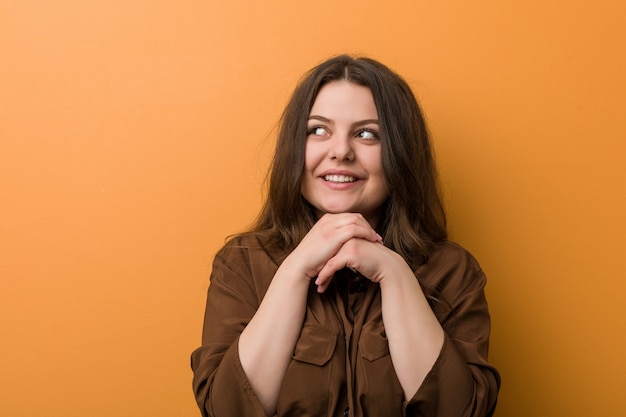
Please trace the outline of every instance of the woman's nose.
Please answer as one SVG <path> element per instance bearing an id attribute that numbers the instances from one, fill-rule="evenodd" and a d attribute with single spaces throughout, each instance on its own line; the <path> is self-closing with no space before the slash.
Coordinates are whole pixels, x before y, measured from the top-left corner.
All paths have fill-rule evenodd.
<path id="1" fill-rule="evenodd" d="M 329 153 L 330 158 L 342 161 L 352 161 L 355 155 L 352 142 L 350 137 L 346 134 L 334 134 L 329 143 L 330 146 Z"/>

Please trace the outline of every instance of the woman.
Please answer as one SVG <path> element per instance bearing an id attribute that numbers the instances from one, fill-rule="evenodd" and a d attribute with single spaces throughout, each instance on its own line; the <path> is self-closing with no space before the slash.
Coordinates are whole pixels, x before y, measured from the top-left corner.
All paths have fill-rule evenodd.
<path id="1" fill-rule="evenodd" d="M 270 177 L 267 201 L 253 230 L 231 239 L 215 257 L 207 301 L 202 346 L 192 354 L 195 395 L 204 416 L 236 416 L 492 416 L 500 383 L 498 372 L 487 362 L 490 322 L 484 291 L 485 277 L 475 259 L 461 247 L 446 240 L 445 217 L 436 182 L 435 168 L 427 131 L 419 106 L 406 82 L 383 65 L 370 59 L 337 56 L 312 69 L 297 87 L 283 114 Z"/>

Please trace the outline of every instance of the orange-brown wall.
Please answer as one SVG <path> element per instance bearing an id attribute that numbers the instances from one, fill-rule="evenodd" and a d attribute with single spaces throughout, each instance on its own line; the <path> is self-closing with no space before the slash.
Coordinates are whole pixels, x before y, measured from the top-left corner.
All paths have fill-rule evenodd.
<path id="1" fill-rule="evenodd" d="M 621 416 L 626 408 L 626 361 L 624 357 L 626 309 L 626 93 L 626 7 L 624 1 L 355 1 L 320 0 L 315 2 L 260 1 L 66 0 L 0 0 L 0 416 L 197 417 L 190 386 L 189 354 L 199 343 L 211 258 L 228 234 L 241 230 L 260 208 L 263 177 L 272 147 L 274 126 L 292 88 L 303 71 L 334 53 L 351 52 L 378 58 L 405 76 L 420 97 L 435 140 L 449 212 L 452 236 L 478 256 L 490 279 L 488 289 L 493 318 L 492 359 L 504 376 L 497 417 Z"/>

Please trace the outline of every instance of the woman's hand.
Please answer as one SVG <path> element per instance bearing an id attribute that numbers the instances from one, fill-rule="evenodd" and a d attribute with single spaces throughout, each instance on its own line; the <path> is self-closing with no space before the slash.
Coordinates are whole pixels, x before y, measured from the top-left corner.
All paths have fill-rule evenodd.
<path id="1" fill-rule="evenodd" d="M 340 213 L 338 214 L 326 214 L 320 218 L 292 253 L 287 258 L 284 262 L 290 267 L 303 272 L 309 280 L 317 276 L 331 258 L 335 256 L 348 241 L 355 239 L 371 243 L 381 243 L 382 239 L 360 213 Z"/>
<path id="2" fill-rule="evenodd" d="M 315 282 L 318 287 L 318 292 L 324 292 L 330 284 L 335 272 L 346 267 L 356 271 L 373 282 L 382 283 L 383 279 L 391 270 L 399 268 L 403 270 L 402 274 L 412 274 L 409 266 L 400 255 L 383 245 L 382 242 L 375 242 L 369 241 L 359 238 L 352 238 L 343 244 L 334 256 L 330 258 L 318 273 L 318 277 Z"/>

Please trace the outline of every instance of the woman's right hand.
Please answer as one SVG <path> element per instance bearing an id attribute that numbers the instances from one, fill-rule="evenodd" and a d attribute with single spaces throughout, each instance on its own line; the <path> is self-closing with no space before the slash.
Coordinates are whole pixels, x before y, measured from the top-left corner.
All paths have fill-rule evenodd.
<path id="1" fill-rule="evenodd" d="M 347 241 L 353 238 L 359 238 L 374 242 L 382 243 L 382 237 L 377 233 L 360 213 L 339 213 L 337 214 L 325 214 L 320 218 L 290 255 L 284 261 L 289 267 L 302 272 L 309 280 L 315 278 L 326 262 L 336 254 Z"/>

